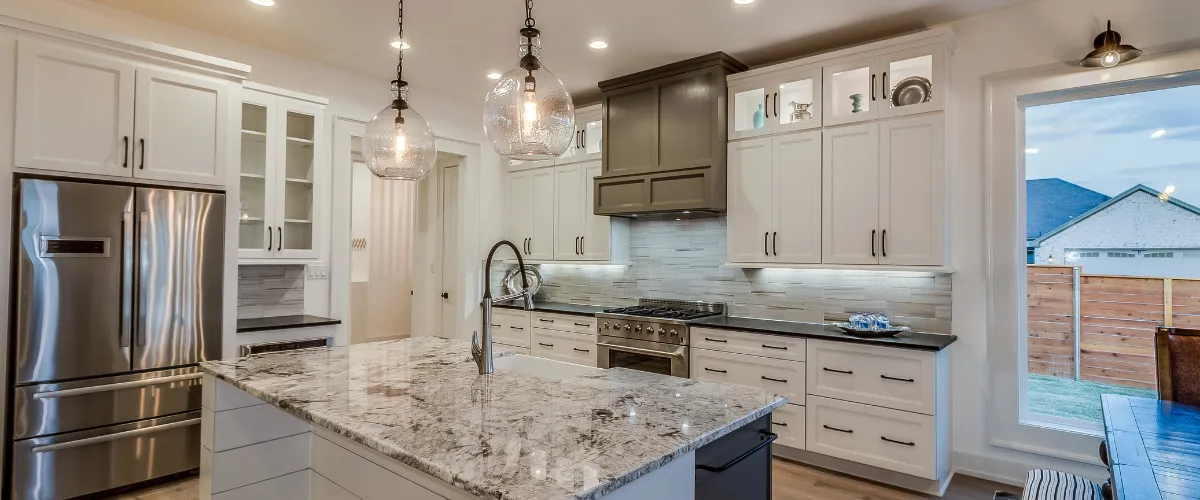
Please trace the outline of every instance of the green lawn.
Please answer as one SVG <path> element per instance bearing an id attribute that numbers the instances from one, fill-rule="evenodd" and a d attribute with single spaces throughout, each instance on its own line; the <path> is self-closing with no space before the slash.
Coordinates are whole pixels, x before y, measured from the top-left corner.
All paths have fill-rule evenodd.
<path id="1" fill-rule="evenodd" d="M 1100 395 L 1105 394 L 1116 394 L 1157 399 L 1157 394 L 1155 390 L 1135 388 L 1033 374 L 1028 374 L 1028 385 L 1029 407 L 1032 413 L 1098 422 L 1102 423 L 1103 419 Z"/>

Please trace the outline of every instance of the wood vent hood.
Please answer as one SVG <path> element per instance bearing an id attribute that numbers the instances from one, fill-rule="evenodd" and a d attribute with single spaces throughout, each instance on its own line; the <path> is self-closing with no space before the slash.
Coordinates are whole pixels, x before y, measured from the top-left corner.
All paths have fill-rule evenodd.
<path id="1" fill-rule="evenodd" d="M 646 214 L 677 213 L 720 213 L 726 210 L 727 105 L 726 76 L 749 68 L 722 51 L 599 83 L 604 103 L 603 158 L 602 175 L 594 179 L 594 211 L 596 215 L 631 217 Z"/>

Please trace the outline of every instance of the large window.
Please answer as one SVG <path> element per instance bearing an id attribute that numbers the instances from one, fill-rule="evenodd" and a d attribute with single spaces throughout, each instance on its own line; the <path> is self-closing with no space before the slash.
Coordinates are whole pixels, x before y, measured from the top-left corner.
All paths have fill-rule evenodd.
<path id="1" fill-rule="evenodd" d="M 1027 307 L 1025 393 L 1030 414 L 1065 425 L 1076 423 L 1087 426 L 1101 422 L 1100 394 L 1111 393 L 1155 397 L 1154 330 L 1163 325 L 1200 327 L 1200 260 L 1189 256 L 1200 255 L 1200 210 L 1192 203 L 1200 203 L 1200 85 L 1173 88 L 1028 107 L 1025 113 Z"/>

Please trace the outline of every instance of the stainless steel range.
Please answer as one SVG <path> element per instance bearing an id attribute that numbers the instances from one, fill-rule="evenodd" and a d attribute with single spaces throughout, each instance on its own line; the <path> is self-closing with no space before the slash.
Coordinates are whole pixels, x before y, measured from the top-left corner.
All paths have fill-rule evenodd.
<path id="1" fill-rule="evenodd" d="M 598 366 L 602 368 L 621 367 L 686 378 L 690 376 L 689 364 L 690 322 L 706 317 L 725 314 L 725 303 L 715 303 L 641 298 L 638 306 L 608 309 L 596 314 L 598 335 Z"/>

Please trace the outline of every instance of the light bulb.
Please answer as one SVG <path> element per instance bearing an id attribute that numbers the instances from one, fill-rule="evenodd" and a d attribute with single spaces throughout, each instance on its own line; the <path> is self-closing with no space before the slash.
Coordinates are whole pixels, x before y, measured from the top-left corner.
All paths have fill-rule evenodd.
<path id="1" fill-rule="evenodd" d="M 407 143 L 403 124 L 397 124 L 395 133 L 394 148 L 397 161 L 401 160 L 403 156 L 407 151 Z"/>
<path id="2" fill-rule="evenodd" d="M 1103 67 L 1113 67 L 1117 65 L 1120 61 L 1120 56 L 1116 51 L 1111 51 L 1104 54 L 1101 59 L 1101 63 Z"/>

